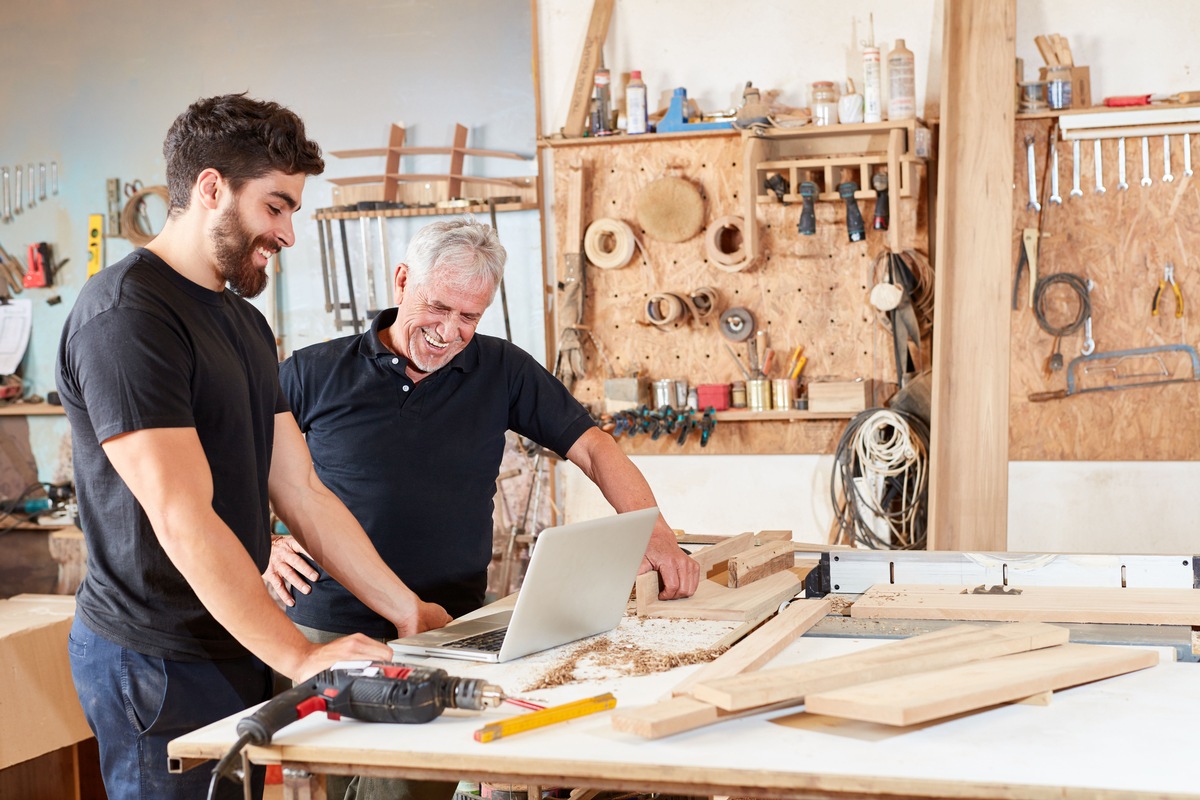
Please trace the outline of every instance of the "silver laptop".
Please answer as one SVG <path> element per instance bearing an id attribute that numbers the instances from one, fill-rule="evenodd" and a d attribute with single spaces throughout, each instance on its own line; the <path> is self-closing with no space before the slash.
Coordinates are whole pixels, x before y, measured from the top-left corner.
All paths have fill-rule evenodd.
<path id="1" fill-rule="evenodd" d="M 388 642 L 398 655 L 424 655 L 476 661 L 503 662 L 616 628 L 622 617 L 658 515 L 658 508 L 649 508 L 605 518 L 545 529 L 539 534 L 516 602 L 511 609 L 487 615 L 485 607 L 468 620 L 456 621 L 443 628 Z"/>

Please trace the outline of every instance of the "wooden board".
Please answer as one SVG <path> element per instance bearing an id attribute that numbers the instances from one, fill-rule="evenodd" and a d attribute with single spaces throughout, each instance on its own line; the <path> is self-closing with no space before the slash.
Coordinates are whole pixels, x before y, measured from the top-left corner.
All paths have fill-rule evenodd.
<path id="1" fill-rule="evenodd" d="M 937 194 L 936 255 L 940 268 L 936 271 L 933 387 L 928 549 L 1005 551 L 1007 538 L 1008 424 L 1008 324 L 1006 267 L 1011 224 L 1012 149 L 1016 0 L 966 0 L 944 4 L 943 64 L 954 66 L 942 70 L 939 162 L 948 166 L 940 170 Z"/>
<path id="2" fill-rule="evenodd" d="M 886 643 L 862 652 L 697 684 L 692 689 L 692 696 L 726 710 L 741 710 L 785 701 L 800 702 L 809 694 L 900 675 L 911 674 L 1066 643 L 1070 634 L 1066 629 L 1040 623 L 1021 623 L 1013 625 L 985 628 L 978 626 L 960 625 L 898 641 Z"/>
<path id="3" fill-rule="evenodd" d="M 768 662 L 832 611 L 832 600 L 828 598 L 795 600 L 785 609 L 717 658 L 697 670 L 672 690 L 673 695 L 691 694 L 691 687 L 699 683 L 712 681 L 757 670 Z"/>
<path id="4" fill-rule="evenodd" d="M 956 586 L 911 585 L 874 586 L 858 598 L 851 607 L 851 616 L 864 618 L 1017 621 L 1037 621 L 1067 623 L 1111 623 L 1177 625 L 1200 625 L 1200 590 L 1186 589 L 1064 587 L 1029 586 L 1018 589 L 1019 594 L 963 594 L 964 588 Z"/>
<path id="5" fill-rule="evenodd" d="M 732 589 L 711 579 L 702 579 L 695 594 L 691 597 L 672 600 L 657 600 L 657 574 L 651 572 L 639 577 L 637 584 L 638 616 L 689 619 L 746 620 L 761 616 L 764 611 L 794 597 L 803 585 L 802 579 L 792 570 L 786 570 L 743 587 Z M 654 598 L 643 603 L 643 597 L 654 596 Z M 653 579 L 652 584 L 645 575 Z"/>
<path id="6" fill-rule="evenodd" d="M 791 541 L 779 542 L 740 553 L 730 558 L 727 563 L 728 579 L 728 587 L 739 588 L 760 579 L 792 567 L 795 563 L 794 550 Z"/>
<path id="7" fill-rule="evenodd" d="M 810 694 L 806 697 L 806 711 L 815 713 L 900 726 L 911 725 L 1004 703 L 1022 700 L 1043 692 L 1056 690 L 1154 666 L 1158 661 L 1158 654 L 1152 650 L 1100 645 L 1065 644 L 1059 646 L 976 662 L 951 669 L 935 671 L 852 686 L 833 691 Z"/>

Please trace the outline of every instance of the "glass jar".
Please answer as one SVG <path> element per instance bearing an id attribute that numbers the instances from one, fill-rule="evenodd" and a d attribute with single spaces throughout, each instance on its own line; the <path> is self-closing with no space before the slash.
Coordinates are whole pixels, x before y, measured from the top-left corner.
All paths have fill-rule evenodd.
<path id="1" fill-rule="evenodd" d="M 813 125 L 831 125 L 836 123 L 838 119 L 838 92 L 833 82 L 827 81 L 817 81 L 812 84 L 811 93 L 811 113 Z"/>

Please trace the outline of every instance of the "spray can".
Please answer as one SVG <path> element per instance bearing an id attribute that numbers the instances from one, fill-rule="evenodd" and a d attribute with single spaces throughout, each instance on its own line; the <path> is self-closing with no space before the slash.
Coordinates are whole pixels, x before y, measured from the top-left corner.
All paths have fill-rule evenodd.
<path id="1" fill-rule="evenodd" d="M 626 116 L 626 133 L 631 134 L 642 134 L 647 132 L 648 126 L 647 90 L 642 78 L 640 70 L 631 70 L 630 78 L 625 90 Z"/>
<path id="2" fill-rule="evenodd" d="M 863 117 L 863 123 L 882 122 L 881 79 L 881 62 L 880 49 L 872 42 L 865 44 L 863 51 L 863 62 L 864 74 L 863 97 L 864 102 Z"/>
<path id="3" fill-rule="evenodd" d="M 894 48 L 889 52 L 888 61 L 889 91 L 888 118 L 892 120 L 915 118 L 915 70 L 913 53 L 905 47 L 904 39 L 897 39 Z"/>

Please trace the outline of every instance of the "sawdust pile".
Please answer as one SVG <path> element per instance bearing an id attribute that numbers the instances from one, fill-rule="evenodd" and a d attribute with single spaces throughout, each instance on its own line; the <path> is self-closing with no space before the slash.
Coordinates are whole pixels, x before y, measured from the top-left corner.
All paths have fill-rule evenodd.
<path id="1" fill-rule="evenodd" d="M 618 643 L 607 637 L 599 637 L 580 646 L 565 655 L 562 661 L 554 665 L 534 683 L 526 687 L 524 691 L 534 691 L 597 678 L 619 676 L 638 676 L 667 671 L 675 667 L 710 662 L 722 653 L 725 649 L 705 648 L 680 652 L 666 652 L 628 643 Z"/>

